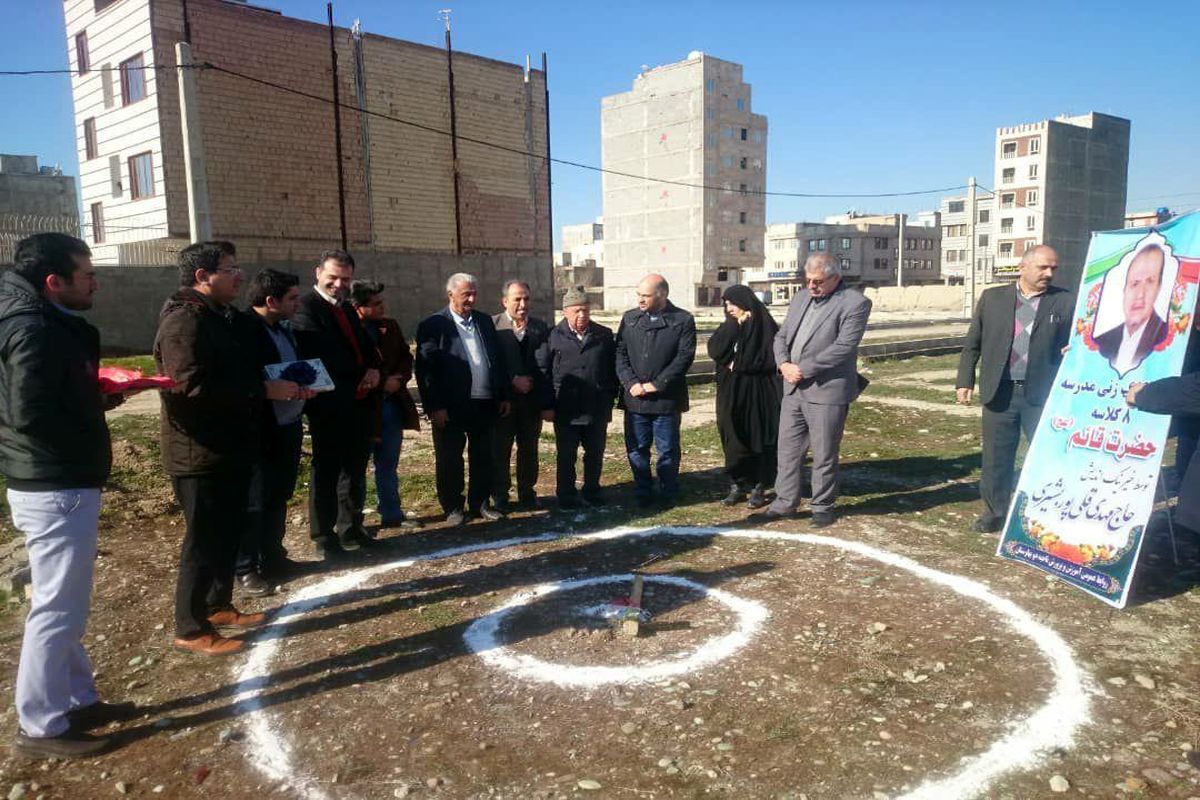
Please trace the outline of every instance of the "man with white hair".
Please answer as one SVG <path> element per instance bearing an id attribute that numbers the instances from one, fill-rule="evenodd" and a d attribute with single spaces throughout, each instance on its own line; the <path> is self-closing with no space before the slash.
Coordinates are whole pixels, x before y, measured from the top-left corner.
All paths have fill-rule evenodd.
<path id="1" fill-rule="evenodd" d="M 784 380 L 777 455 L 776 498 L 764 513 L 753 515 L 761 521 L 793 517 L 801 500 L 802 468 L 807 453 L 812 450 L 811 528 L 823 528 L 835 523 L 834 506 L 838 489 L 839 450 L 849 407 L 865 384 L 856 371 L 858 347 L 865 331 L 872 304 L 861 293 L 847 289 L 842 280 L 836 260 L 825 252 L 809 256 L 805 266 L 807 288 L 796 293 L 774 342 L 776 364 Z"/>
<path id="2" fill-rule="evenodd" d="M 468 273 L 455 273 L 446 283 L 448 306 L 424 319 L 417 328 L 416 377 L 424 411 L 432 422 L 437 493 L 449 527 L 459 527 L 474 515 L 488 521 L 502 519 L 505 515 L 487 506 L 493 483 L 493 433 L 497 418 L 508 414 L 510 384 L 491 317 L 476 310 L 477 279 Z M 464 509 L 464 448 L 469 457 L 469 485 Z"/>

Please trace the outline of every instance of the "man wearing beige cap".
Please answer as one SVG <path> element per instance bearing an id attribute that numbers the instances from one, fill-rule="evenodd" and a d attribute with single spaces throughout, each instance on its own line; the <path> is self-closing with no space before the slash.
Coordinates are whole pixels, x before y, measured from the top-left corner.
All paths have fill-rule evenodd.
<path id="1" fill-rule="evenodd" d="M 566 509 L 577 508 L 581 501 L 593 506 L 602 502 L 600 482 L 608 425 L 619 386 L 615 370 L 615 339 L 611 329 L 590 320 L 590 304 L 583 287 L 574 287 L 566 292 L 563 299 L 563 319 L 549 334 L 547 345 L 539 351 L 539 366 L 552 384 L 554 396 L 554 419 L 557 454 L 557 497 L 560 507 Z M 580 444 L 583 448 L 584 471 L 582 494 L 576 488 L 576 461 Z"/>

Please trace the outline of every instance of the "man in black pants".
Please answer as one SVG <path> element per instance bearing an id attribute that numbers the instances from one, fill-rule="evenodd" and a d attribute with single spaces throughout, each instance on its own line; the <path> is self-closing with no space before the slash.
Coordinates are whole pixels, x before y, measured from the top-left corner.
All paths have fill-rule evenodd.
<path id="1" fill-rule="evenodd" d="M 336 388 L 313 397 L 306 405 L 313 450 L 310 495 L 310 533 L 318 553 L 328 560 L 343 558 L 346 551 L 375 543 L 363 528 L 366 476 L 373 425 L 374 405 L 369 395 L 379 383 L 379 355 L 368 339 L 358 316 L 348 300 L 355 267 L 354 259 L 343 250 L 324 251 L 315 270 L 315 286 L 302 297 L 293 325 L 301 359 L 321 359 Z"/>
<path id="2" fill-rule="evenodd" d="M 249 502 L 236 570 L 238 585 L 243 593 L 258 596 L 273 594 L 273 581 L 287 577 L 295 563 L 288 558 L 283 542 L 286 530 L 287 504 L 293 494 L 298 473 L 303 435 L 302 415 L 305 401 L 316 394 L 309 389 L 299 388 L 296 399 L 267 401 L 262 409 L 260 458 L 252 465 Z M 297 275 L 264 268 L 252 278 L 249 293 L 248 326 L 255 334 L 253 355 L 259 367 L 297 361 L 297 347 L 290 323 L 299 306 L 300 298 Z"/>
<path id="3" fill-rule="evenodd" d="M 493 483 L 492 456 L 494 428 L 497 417 L 509 414 L 509 379 L 499 352 L 496 331 L 490 316 L 474 310 L 477 293 L 475 277 L 458 272 L 447 281 L 448 306 L 422 321 L 417 330 L 416 376 L 424 410 L 433 424 L 438 498 L 450 527 L 462 526 L 472 514 L 489 521 L 503 518 L 503 514 L 487 506 Z M 470 463 L 470 480 L 466 510 L 463 506 L 464 471 L 462 457 L 466 447 Z"/>
<path id="4" fill-rule="evenodd" d="M 974 393 L 976 365 L 979 364 L 979 396 L 983 404 L 981 493 L 985 510 L 971 528 L 978 533 L 998 532 L 1004 524 L 1014 485 L 1015 459 L 1022 431 L 1029 441 L 1034 433 L 1070 335 L 1074 301 L 1071 292 L 1050 285 L 1058 265 L 1056 250 L 1043 244 L 1026 251 L 1020 264 L 1017 283 L 988 289 L 980 296 L 959 363 L 956 385 L 958 403 L 969 404 Z"/>
<path id="5" fill-rule="evenodd" d="M 235 562 L 247 504 L 250 464 L 258 455 L 258 429 L 261 398 L 286 399 L 297 396 L 298 386 L 286 381 L 265 382 L 251 354 L 245 317 L 232 309 L 243 278 L 231 244 L 210 242 L 184 247 L 179 256 L 181 287 L 163 306 L 153 351 L 159 371 L 175 380 L 175 387 L 162 393 L 161 424 L 162 456 L 187 522 L 175 599 L 176 647 L 210 655 L 230 654 L 243 648 L 242 640 L 226 638 L 217 631 L 222 627 L 248 628 L 263 623 L 265 614 L 242 614 L 232 606 Z"/>

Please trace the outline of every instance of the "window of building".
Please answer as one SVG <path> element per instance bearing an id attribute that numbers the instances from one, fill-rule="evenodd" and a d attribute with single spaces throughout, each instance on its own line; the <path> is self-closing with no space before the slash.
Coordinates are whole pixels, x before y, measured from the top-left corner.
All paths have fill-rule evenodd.
<path id="1" fill-rule="evenodd" d="M 1040 137 L 1035 137 L 1029 141 L 1029 154 L 1036 154 L 1040 153 Z"/>
<path id="2" fill-rule="evenodd" d="M 748 159 L 745 157 L 741 157 L 739 163 L 739 167 L 744 170 L 747 169 L 748 163 Z"/>
<path id="3" fill-rule="evenodd" d="M 90 70 L 90 58 L 87 35 L 86 31 L 81 31 L 75 35 L 75 46 L 77 62 L 77 74 L 81 76 L 87 74 Z"/>
<path id="4" fill-rule="evenodd" d="M 83 126 L 85 145 L 85 156 L 88 160 L 98 157 L 98 149 L 96 131 L 95 118 L 88 118 L 84 120 Z"/>
<path id="5" fill-rule="evenodd" d="M 728 237 L 722 237 L 721 242 L 721 247 L 722 251 L 730 251 L 732 247 L 732 239 Z"/>
<path id="6" fill-rule="evenodd" d="M 719 269 L 717 275 L 718 281 L 724 282 L 729 280 L 728 273 L 728 269 Z"/>
<path id="7" fill-rule="evenodd" d="M 716 80 L 711 78 L 706 80 L 706 91 L 710 92 L 714 92 L 716 87 Z"/>
<path id="8" fill-rule="evenodd" d="M 989 234 L 978 234 L 978 247 L 987 247 L 989 243 Z"/>
<path id="9" fill-rule="evenodd" d="M 888 258 L 885 258 L 881 259 L 881 265 L 883 269 L 888 269 L 889 267 L 889 260 Z"/>
<path id="10" fill-rule="evenodd" d="M 1003 233 L 1011 233 L 1013 226 L 1013 218 L 1002 218 L 1000 232 Z"/>
<path id="11" fill-rule="evenodd" d="M 1015 193 L 1006 193 L 1001 195 L 1001 209 L 1010 209 L 1014 207 L 1015 199 Z"/>
<path id="12" fill-rule="evenodd" d="M 849 269 L 851 265 L 850 259 L 843 257 L 839 259 L 839 267 L 843 272 Z"/>
<path id="13" fill-rule="evenodd" d="M 1001 242 L 999 245 L 999 255 L 1005 257 L 1011 257 L 1013 253 L 1013 242 Z"/>
<path id="14" fill-rule="evenodd" d="M 874 240 L 874 245 L 875 249 L 888 249 L 888 240 L 885 236 L 884 238 L 876 237 Z"/>
<path id="15" fill-rule="evenodd" d="M 131 192 L 131 198 L 135 200 L 153 196 L 155 192 L 153 171 L 152 156 L 151 152 L 144 152 L 128 158 Z"/>
<path id="16" fill-rule="evenodd" d="M 1032 190 L 1027 190 L 1025 206 L 1032 207 L 1037 205 L 1039 200 L 1039 194 L 1037 190 Z"/>
<path id="17" fill-rule="evenodd" d="M 1002 183 L 1008 184 L 1013 182 L 1015 178 L 1015 168 L 1006 168 L 1002 170 Z"/>
<path id="18" fill-rule="evenodd" d="M 1012 158 L 1017 156 L 1017 143 L 1013 141 L 1002 143 L 1002 158 Z"/>
<path id="19" fill-rule="evenodd" d="M 825 251 L 827 246 L 827 240 L 823 239 L 819 239 L 817 242 L 817 250 L 821 251 Z"/>
<path id="20" fill-rule="evenodd" d="M 754 143 L 759 144 L 763 143 L 764 139 L 764 132 L 761 130 L 754 130 L 752 135 L 752 139 Z"/>
<path id="21" fill-rule="evenodd" d="M 1039 165 L 1035 163 L 1029 165 L 1028 174 L 1029 179 L 1036 180 L 1039 176 Z"/>
<path id="22" fill-rule="evenodd" d="M 747 193 L 747 184 L 743 183 L 742 183 L 740 184 L 739 185 L 739 189 L 740 193 L 744 195 L 745 194 Z"/>
<path id="23" fill-rule="evenodd" d="M 980 210 L 978 213 L 978 222 L 981 224 L 990 222 L 990 210 Z"/>
<path id="24" fill-rule="evenodd" d="M 751 163 L 753 168 L 758 171 L 763 171 L 763 164 L 762 159 L 754 158 Z"/>
<path id="25" fill-rule="evenodd" d="M 105 241 L 104 228 L 104 220 L 102 203 L 91 203 L 90 209 L 90 213 L 92 232 L 92 238 L 95 243 L 102 243 Z"/>
<path id="26" fill-rule="evenodd" d="M 738 250 L 743 253 L 747 252 L 747 240 L 743 238 L 738 240 Z"/>
<path id="27" fill-rule="evenodd" d="M 722 131 L 722 138 L 733 138 L 733 128 L 730 126 L 723 126 Z"/>
<path id="28" fill-rule="evenodd" d="M 139 54 L 120 63 L 119 67 L 121 82 L 122 104 L 127 105 L 137 102 L 145 98 L 147 94 L 143 55 Z"/>
<path id="29" fill-rule="evenodd" d="M 843 236 L 840 240 L 840 249 L 844 250 L 848 250 L 851 246 L 851 239 Z"/>
<path id="30" fill-rule="evenodd" d="M 94 0 L 94 7 L 96 12 L 99 12 L 118 1 L 116 0 Z"/>
<path id="31" fill-rule="evenodd" d="M 1036 220 L 1034 215 L 1028 215 L 1026 219 L 1026 231 L 1032 231 L 1036 230 Z"/>
<path id="32" fill-rule="evenodd" d="M 738 111 L 745 111 L 745 100 L 742 98 L 738 98 L 736 101 L 736 107 Z"/>
<path id="33" fill-rule="evenodd" d="M 746 141 L 748 137 L 748 128 L 740 128 L 740 138 L 742 141 Z"/>
<path id="34" fill-rule="evenodd" d="M 874 258 L 873 261 L 873 268 L 877 270 L 880 269 L 881 260 L 878 258 Z"/>
<path id="35" fill-rule="evenodd" d="M 747 212 L 743 211 L 739 211 L 739 224 L 747 224 Z"/>
<path id="36" fill-rule="evenodd" d="M 948 204 L 948 213 L 962 213 L 965 208 L 965 201 L 950 201 Z"/>

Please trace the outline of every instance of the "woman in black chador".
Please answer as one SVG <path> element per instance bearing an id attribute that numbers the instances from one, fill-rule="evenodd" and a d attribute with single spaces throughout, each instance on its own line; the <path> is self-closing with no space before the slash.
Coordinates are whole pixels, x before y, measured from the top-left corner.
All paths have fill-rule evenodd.
<path id="1" fill-rule="evenodd" d="M 759 508 L 768 504 L 764 491 L 773 485 L 776 473 L 776 449 L 782 394 L 782 380 L 777 370 L 773 352 L 773 342 L 779 327 L 768 310 L 747 286 L 734 285 L 723 294 L 727 318 L 707 342 L 708 351 L 717 368 L 717 424 L 725 456 L 725 465 L 732 484 L 729 494 L 722 502 L 726 505 L 733 505 L 748 497 L 748 507 Z"/>

